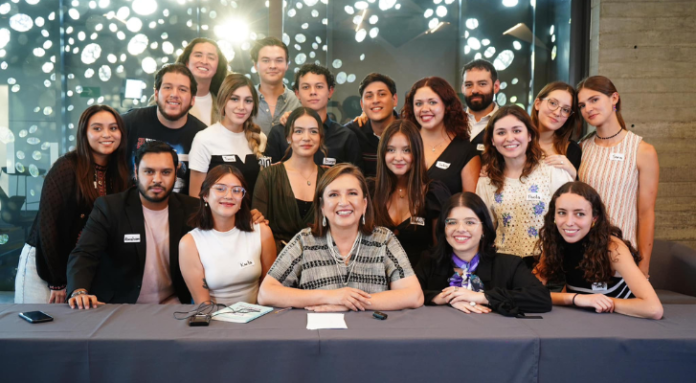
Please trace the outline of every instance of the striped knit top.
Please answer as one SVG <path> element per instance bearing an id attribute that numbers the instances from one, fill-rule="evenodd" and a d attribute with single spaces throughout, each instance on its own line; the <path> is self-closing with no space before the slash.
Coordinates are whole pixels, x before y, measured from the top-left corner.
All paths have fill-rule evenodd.
<path id="1" fill-rule="evenodd" d="M 567 293 L 592 294 L 602 294 L 609 297 L 626 299 L 635 297 L 625 281 L 620 275 L 611 276 L 608 282 L 594 283 L 586 281 L 584 275 L 585 271 L 579 267 L 584 257 L 585 249 L 585 244 L 587 241 L 587 236 L 577 243 L 571 244 L 564 242 L 562 246 L 563 254 L 563 268 L 565 275 Z"/>
<path id="2" fill-rule="evenodd" d="M 631 242 L 632 246 L 637 247 L 637 203 L 638 181 L 637 156 L 639 145 L 643 138 L 629 131 L 622 141 L 611 147 L 602 147 L 596 144 L 594 137 L 583 142 L 582 153 L 582 160 L 579 172 L 579 179 L 596 189 L 605 205 L 612 224 L 622 229 L 623 238 Z"/>

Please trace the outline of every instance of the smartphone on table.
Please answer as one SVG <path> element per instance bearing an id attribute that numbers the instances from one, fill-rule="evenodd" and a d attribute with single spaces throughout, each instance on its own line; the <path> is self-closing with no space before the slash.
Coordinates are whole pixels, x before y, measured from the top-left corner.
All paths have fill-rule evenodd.
<path id="1" fill-rule="evenodd" d="M 23 319 L 31 323 L 39 323 L 53 321 L 54 318 L 47 314 L 41 311 L 33 311 L 29 312 L 22 312 L 18 315 Z"/>

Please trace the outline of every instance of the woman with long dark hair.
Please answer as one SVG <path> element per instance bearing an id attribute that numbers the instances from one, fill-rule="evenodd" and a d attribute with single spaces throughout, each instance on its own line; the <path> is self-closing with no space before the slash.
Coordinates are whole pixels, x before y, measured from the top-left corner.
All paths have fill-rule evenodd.
<path id="1" fill-rule="evenodd" d="M 120 115 L 111 107 L 104 105 L 94 105 L 87 108 L 79 118 L 76 137 L 76 148 L 58 159 L 45 177 L 41 194 L 39 210 L 21 254 L 15 285 L 15 303 L 65 303 L 66 274 L 68 257 L 88 219 L 94 203 L 98 197 L 123 191 L 128 188 L 129 178 L 126 163 L 126 132 Z"/>
<path id="2" fill-rule="evenodd" d="M 577 93 L 571 85 L 558 81 L 547 84 L 539 93 L 535 99 L 530 118 L 539 131 L 539 144 L 545 155 L 544 162 L 549 165 L 566 170 L 575 180 L 581 161 L 582 151 L 578 143 L 571 140 L 571 136 L 579 126 L 579 119 L 577 107 Z"/>
<path id="3" fill-rule="evenodd" d="M 466 313 L 487 313 L 493 310 L 508 316 L 513 316 L 535 312 L 546 312 L 551 310 L 551 299 L 548 291 L 534 276 L 529 269 L 519 257 L 506 254 L 497 254 L 494 247 L 496 235 L 487 207 L 480 197 L 473 193 L 465 192 L 451 197 L 444 207 L 437 223 L 437 246 L 428 257 L 423 258 L 415 270 L 424 293 L 425 305 L 443 305 L 448 304 Z"/>
<path id="4" fill-rule="evenodd" d="M 539 145 L 539 132 L 525 111 L 517 105 L 503 106 L 491 117 L 485 131 L 483 161 L 488 176 L 480 178 L 476 192 L 490 209 L 497 230 L 496 247 L 498 252 L 521 256 L 531 269 L 533 263 L 534 247 L 543 223 L 543 218 L 552 195 L 561 185 L 572 180 L 571 176 L 564 170 L 546 164 L 542 161 L 543 153 Z"/>
<path id="5" fill-rule="evenodd" d="M 593 308 L 597 312 L 616 312 L 631 316 L 659 319 L 663 316 L 663 308 L 654 290 L 645 276 L 638 267 L 640 257 L 629 241 L 625 241 L 619 228 L 612 225 L 600 196 L 591 186 L 581 182 L 572 182 L 564 185 L 555 192 L 549 206 L 539 238 L 538 247 L 541 253 L 540 261 L 535 270 L 539 278 L 545 283 L 563 286 L 562 292 L 551 293 L 553 304 Z"/>
<path id="6" fill-rule="evenodd" d="M 208 301 L 230 305 L 236 302 L 256 303 L 257 295 L 260 282 L 269 270 L 276 256 L 275 242 L 270 228 L 264 223 L 253 223 L 249 205 L 249 198 L 246 194 L 246 183 L 240 170 L 228 165 L 220 165 L 210 170 L 202 184 L 199 196 L 200 200 L 199 210 L 190 220 L 189 225 L 195 228 L 182 238 L 179 245 L 179 261 L 182 275 L 196 305 Z"/>
<path id="7" fill-rule="evenodd" d="M 452 194 L 464 191 L 475 191 L 481 167 L 481 162 L 475 147 L 470 143 L 469 138 L 470 129 L 467 116 L 457 94 L 447 81 L 438 77 L 427 77 L 416 82 L 407 94 L 401 114 L 402 118 L 410 121 L 419 127 L 424 149 L 425 164 L 430 178 L 441 181 L 446 184 Z"/>
<path id="8" fill-rule="evenodd" d="M 373 198 L 375 209 L 375 221 L 377 225 L 387 227 L 394 233 L 406 252 L 412 265 L 417 265 L 422 253 L 435 243 L 434 227 L 442 206 L 450 196 L 449 188 L 438 180 L 430 180 L 426 170 L 421 137 L 417 127 L 409 120 L 395 120 L 382 134 L 378 150 L 377 175 L 373 183 Z"/>
<path id="9" fill-rule="evenodd" d="M 615 86 L 608 78 L 601 76 L 592 76 L 582 81 L 577 87 L 579 107 L 583 117 L 588 124 L 596 127 L 596 131 L 582 142 L 582 162 L 579 172 L 579 179 L 596 189 L 606 206 L 611 221 L 621 229 L 625 237 L 639 252 L 642 258 L 639 267 L 647 277 L 648 273 L 654 238 L 655 210 L 659 179 L 659 164 L 656 150 L 639 136 L 627 130 L 626 125 L 621 114 L 621 99 Z"/>

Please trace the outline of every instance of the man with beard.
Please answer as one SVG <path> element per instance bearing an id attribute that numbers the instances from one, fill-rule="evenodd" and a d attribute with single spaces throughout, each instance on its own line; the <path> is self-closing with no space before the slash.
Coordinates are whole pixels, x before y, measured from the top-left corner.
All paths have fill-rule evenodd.
<path id="1" fill-rule="evenodd" d="M 483 138 L 485 128 L 490 118 L 499 108 L 494 99 L 500 88 L 497 72 L 493 64 L 485 60 L 478 59 L 472 61 L 465 65 L 462 71 L 462 92 L 465 97 L 470 128 L 470 140 L 476 147 L 479 152 L 483 152 Z"/>
<path id="2" fill-rule="evenodd" d="M 189 171 L 188 166 L 188 154 L 196 133 L 206 128 L 205 124 L 188 112 L 195 103 L 195 95 L 197 91 L 197 83 L 189 69 L 184 64 L 170 64 L 160 69 L 155 76 L 154 98 L 157 104 L 132 110 L 122 116 L 127 132 L 128 139 L 127 153 L 129 166 L 132 172 L 134 165 L 134 152 L 146 142 L 154 140 L 166 142 L 178 153 L 179 167 L 176 174 L 175 192 L 188 194 Z"/>
<path id="3" fill-rule="evenodd" d="M 143 144 L 136 152 L 136 179 L 137 185 L 121 193 L 108 195 L 97 200 L 75 248 L 69 256 L 67 275 L 67 291 L 70 295 L 68 302 L 71 308 L 91 308 L 103 303 L 190 303 L 191 297 L 179 268 L 178 245 L 181 238 L 192 229 L 187 224 L 188 219 L 198 208 L 199 200 L 186 195 L 172 192 L 175 181 L 178 156 L 174 149 L 164 142 L 150 141 Z"/>
<path id="4" fill-rule="evenodd" d="M 376 177 L 377 152 L 381 134 L 399 116 L 393 109 L 398 103 L 395 83 L 390 77 L 377 73 L 370 73 L 361 82 L 358 89 L 361 97 L 360 104 L 367 121 L 361 125 L 357 119 L 343 126 L 351 129 L 358 138 L 362 160 L 361 169 L 365 177 Z"/>

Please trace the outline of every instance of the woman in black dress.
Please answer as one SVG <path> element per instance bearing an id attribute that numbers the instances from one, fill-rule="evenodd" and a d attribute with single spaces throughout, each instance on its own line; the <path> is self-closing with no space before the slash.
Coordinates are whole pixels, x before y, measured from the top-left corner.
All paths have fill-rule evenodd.
<path id="1" fill-rule="evenodd" d="M 442 206 L 450 196 L 448 188 L 442 182 L 430 179 L 425 168 L 422 141 L 417 127 L 408 120 L 395 120 L 382 134 L 378 150 L 377 177 L 371 182 L 375 207 L 375 219 L 378 225 L 387 227 L 392 230 L 404 248 L 412 265 L 417 265 L 422 253 L 434 244 L 435 238 L 433 229 Z"/>
<path id="2" fill-rule="evenodd" d="M 425 164 L 430 178 L 444 182 L 452 194 L 464 191 L 475 192 L 481 167 L 481 161 L 475 147 L 470 143 L 469 136 L 470 129 L 467 117 L 462 104 L 453 88 L 444 79 L 437 77 L 427 77 L 416 82 L 407 94 L 402 111 L 402 118 L 410 121 L 419 127 L 424 149 Z"/>
<path id="3" fill-rule="evenodd" d="M 437 225 L 438 245 L 430 255 L 423 258 L 415 270 L 424 294 L 426 305 L 449 305 L 466 313 L 488 313 L 492 310 L 507 316 L 521 316 L 525 313 L 548 312 L 552 307 L 550 293 L 534 276 L 520 257 L 504 254 L 496 254 L 494 247 L 496 234 L 486 204 L 475 193 L 465 192 L 452 196 L 441 212 Z"/>

